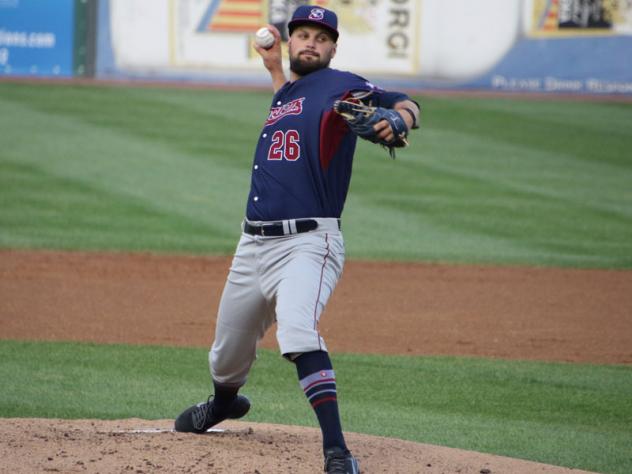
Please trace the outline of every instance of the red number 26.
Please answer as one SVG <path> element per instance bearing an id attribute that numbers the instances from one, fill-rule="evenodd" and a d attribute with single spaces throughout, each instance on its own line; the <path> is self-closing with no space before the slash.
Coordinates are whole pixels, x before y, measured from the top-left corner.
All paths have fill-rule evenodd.
<path id="1" fill-rule="evenodd" d="M 278 130 L 273 133 L 271 140 L 271 145 L 268 154 L 268 160 L 281 160 L 284 158 L 289 161 L 295 161 L 299 159 L 301 150 L 299 141 L 300 137 L 297 130 L 288 130 L 284 132 L 280 130 Z"/>

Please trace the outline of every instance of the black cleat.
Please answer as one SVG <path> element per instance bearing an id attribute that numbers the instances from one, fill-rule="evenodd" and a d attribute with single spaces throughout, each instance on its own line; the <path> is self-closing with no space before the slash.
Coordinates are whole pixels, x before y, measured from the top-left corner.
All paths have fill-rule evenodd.
<path id="1" fill-rule="evenodd" d="M 324 471 L 329 474 L 359 474 L 359 466 L 357 461 L 348 450 L 344 450 L 338 447 L 336 447 L 325 450 L 325 462 Z"/>
<path id="2" fill-rule="evenodd" d="M 205 402 L 202 402 L 187 409 L 179 415 L 175 421 L 175 431 L 179 432 L 204 433 L 213 426 L 227 419 L 237 419 L 246 415 L 250 408 L 250 401 L 244 396 L 238 395 L 226 413 L 219 414 L 213 413 L 213 401 L 211 397 Z"/>

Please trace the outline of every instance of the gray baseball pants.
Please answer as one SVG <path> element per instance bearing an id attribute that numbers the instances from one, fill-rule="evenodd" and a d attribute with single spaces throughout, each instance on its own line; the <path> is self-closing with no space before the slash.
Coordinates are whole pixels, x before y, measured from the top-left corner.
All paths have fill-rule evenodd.
<path id="1" fill-rule="evenodd" d="M 276 335 L 281 353 L 287 357 L 297 354 L 327 349 L 325 343 L 318 330 L 319 319 L 342 273 L 344 262 L 344 243 L 337 219 L 319 217 L 317 230 L 275 237 L 260 236 L 243 233 L 238 244 L 220 301 L 214 342 L 208 355 L 212 379 L 223 385 L 241 386 L 246 382 L 247 376 L 256 357 L 257 344 L 271 325 L 277 323 Z M 285 221 L 286 229 L 293 229 L 291 221 Z"/>

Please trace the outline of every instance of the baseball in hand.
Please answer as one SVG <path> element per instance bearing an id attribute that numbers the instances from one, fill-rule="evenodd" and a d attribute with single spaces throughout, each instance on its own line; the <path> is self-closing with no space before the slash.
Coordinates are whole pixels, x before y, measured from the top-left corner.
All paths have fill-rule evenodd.
<path id="1" fill-rule="evenodd" d="M 255 43 L 259 46 L 265 49 L 271 48 L 275 41 L 275 37 L 269 29 L 265 27 L 262 27 L 256 32 L 255 37 Z"/>

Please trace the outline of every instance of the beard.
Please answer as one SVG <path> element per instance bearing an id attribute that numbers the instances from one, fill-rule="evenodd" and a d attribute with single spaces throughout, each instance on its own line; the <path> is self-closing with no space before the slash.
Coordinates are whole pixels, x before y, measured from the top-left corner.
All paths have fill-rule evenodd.
<path id="1" fill-rule="evenodd" d="M 322 59 L 322 57 L 316 58 L 313 60 L 308 60 L 302 59 L 300 54 L 290 58 L 290 70 L 299 76 L 304 76 L 308 74 L 327 67 L 330 65 L 331 58 Z"/>

